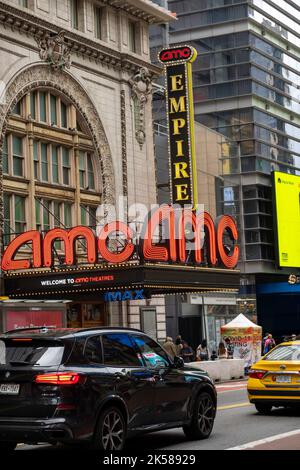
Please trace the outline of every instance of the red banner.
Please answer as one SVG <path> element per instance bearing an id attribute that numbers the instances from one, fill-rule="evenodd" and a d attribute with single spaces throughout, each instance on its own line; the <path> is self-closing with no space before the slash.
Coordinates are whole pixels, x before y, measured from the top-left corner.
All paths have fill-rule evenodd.
<path id="1" fill-rule="evenodd" d="M 42 310 L 36 311 L 29 311 L 19 310 L 17 311 L 6 311 L 5 328 L 6 331 L 21 328 L 31 327 L 48 326 L 59 328 L 59 327 L 63 327 L 63 311 L 46 311 Z"/>

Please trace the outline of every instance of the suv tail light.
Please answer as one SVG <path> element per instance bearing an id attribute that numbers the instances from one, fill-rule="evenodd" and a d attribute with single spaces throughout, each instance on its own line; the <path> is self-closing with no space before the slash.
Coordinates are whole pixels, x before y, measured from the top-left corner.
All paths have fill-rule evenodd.
<path id="1" fill-rule="evenodd" d="M 249 375 L 250 378 L 261 379 L 262 379 L 267 372 L 266 370 L 258 370 L 252 369 L 254 370 L 250 370 Z"/>
<path id="2" fill-rule="evenodd" d="M 61 373 L 41 374 L 36 376 L 35 379 L 35 383 L 41 384 L 62 385 L 72 385 L 84 383 L 86 379 L 85 376 L 79 374 L 75 372 L 59 372 Z"/>

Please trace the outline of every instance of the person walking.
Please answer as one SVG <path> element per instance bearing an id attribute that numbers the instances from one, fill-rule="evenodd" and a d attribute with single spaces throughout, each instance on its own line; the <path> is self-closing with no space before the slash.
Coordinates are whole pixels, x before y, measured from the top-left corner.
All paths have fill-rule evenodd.
<path id="1" fill-rule="evenodd" d="M 218 351 L 218 355 L 219 359 L 228 359 L 228 353 L 226 348 L 223 342 L 220 342 L 219 344 Z"/>
<path id="2" fill-rule="evenodd" d="M 224 339 L 227 351 L 228 357 L 228 359 L 233 359 L 234 353 L 234 347 L 231 343 L 230 338 L 228 338 L 228 337 Z"/>
<path id="3" fill-rule="evenodd" d="M 180 334 L 176 338 L 175 344 L 176 348 L 176 354 L 177 356 L 181 356 L 181 351 L 183 347 L 183 341 Z"/>
<path id="4" fill-rule="evenodd" d="M 207 344 L 207 340 L 205 339 L 204 338 L 198 347 L 197 346 L 196 352 L 196 356 L 197 360 L 201 361 L 205 361 L 209 360 L 209 354 Z"/>
<path id="5" fill-rule="evenodd" d="M 264 355 L 268 353 L 270 350 L 274 348 L 276 344 L 272 336 L 272 334 L 268 334 L 268 336 L 266 340 L 265 341 L 264 345 L 264 349 L 263 353 Z"/>
<path id="6" fill-rule="evenodd" d="M 176 347 L 173 341 L 172 337 L 167 337 L 165 342 L 163 345 L 163 347 L 168 354 L 171 358 L 173 361 L 176 355 L 177 357 L 177 352 Z"/>
<path id="7" fill-rule="evenodd" d="M 183 341 L 181 352 L 181 356 L 183 359 L 185 363 L 187 363 L 192 362 L 194 357 L 194 353 L 192 349 L 188 344 L 186 341 Z"/>

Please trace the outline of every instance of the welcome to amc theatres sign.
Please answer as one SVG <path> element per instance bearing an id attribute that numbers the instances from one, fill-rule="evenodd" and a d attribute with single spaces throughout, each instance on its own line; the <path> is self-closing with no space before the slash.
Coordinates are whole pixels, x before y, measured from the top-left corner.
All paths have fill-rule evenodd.
<path id="1" fill-rule="evenodd" d="M 59 267 L 70 266 L 76 268 L 77 261 L 76 250 L 80 241 L 81 251 L 80 255 L 82 258 L 82 246 L 86 247 L 85 262 L 90 265 L 95 265 L 103 263 L 114 264 L 125 263 L 133 259 L 138 255 L 140 262 L 156 262 L 186 264 L 187 260 L 194 265 L 222 266 L 226 268 L 235 268 L 238 262 L 239 254 L 239 249 L 237 245 L 238 233 L 234 219 L 229 216 L 221 216 L 214 222 L 212 218 L 207 212 L 197 213 L 189 209 L 181 209 L 166 205 L 162 205 L 150 212 L 144 223 L 138 244 L 134 243 L 137 235 L 131 226 L 119 221 L 108 223 L 100 231 L 98 236 L 90 227 L 78 226 L 68 230 L 54 228 L 43 235 L 38 231 L 28 231 L 16 237 L 7 247 L 2 258 L 2 269 L 7 272 L 43 268 L 50 269 L 55 266 L 55 242 L 61 241 L 63 246 L 64 259 L 60 261 Z M 121 249 L 117 251 L 111 248 L 111 239 L 120 241 Z M 31 252 L 28 251 L 28 243 L 32 248 Z M 226 247 L 223 241 L 226 234 Z M 27 256 L 24 255 L 24 249 L 27 249 Z M 227 246 L 230 239 L 231 246 Z"/>
<path id="2" fill-rule="evenodd" d="M 196 163 L 195 158 L 194 127 L 193 95 L 192 84 L 192 74 L 191 65 L 195 60 L 197 56 L 196 50 L 189 46 L 180 46 L 169 49 L 165 49 L 160 52 L 159 57 L 160 62 L 164 65 L 166 76 L 167 110 L 169 133 L 169 150 L 171 189 L 171 200 L 173 204 L 178 204 L 181 206 L 195 208 L 197 203 Z"/>

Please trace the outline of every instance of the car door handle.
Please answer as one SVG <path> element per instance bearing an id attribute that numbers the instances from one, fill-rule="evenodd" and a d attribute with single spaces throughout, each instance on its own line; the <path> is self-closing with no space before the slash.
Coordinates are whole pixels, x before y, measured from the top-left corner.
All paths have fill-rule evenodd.
<path id="1" fill-rule="evenodd" d="M 124 369 L 118 372 L 114 373 L 114 377 L 118 380 L 127 376 L 126 370 Z"/>
<path id="2" fill-rule="evenodd" d="M 161 375 L 160 374 L 157 374 L 153 375 L 153 377 L 154 378 L 156 382 L 160 382 L 164 380 L 163 379 Z"/>

